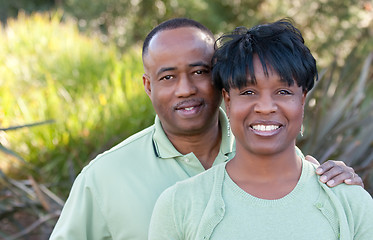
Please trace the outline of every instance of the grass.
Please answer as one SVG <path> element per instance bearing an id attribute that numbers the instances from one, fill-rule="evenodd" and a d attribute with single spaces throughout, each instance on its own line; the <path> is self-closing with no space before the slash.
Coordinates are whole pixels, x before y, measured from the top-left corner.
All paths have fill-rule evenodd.
<path id="1" fill-rule="evenodd" d="M 0 87 L 1 102 L 0 113 L 0 124 L 2 128 L 49 120 L 54 120 L 52 124 L 17 130 L 2 132 L 2 145 L 18 153 L 29 164 L 24 169 L 7 169 L 8 175 L 20 178 L 32 174 L 38 181 L 50 183 L 52 189 L 65 196 L 74 178 L 84 165 L 98 153 L 110 147 L 124 138 L 152 123 L 154 114 L 151 104 L 143 90 L 142 81 L 142 63 L 139 49 L 135 48 L 124 55 L 119 55 L 117 49 L 113 46 L 102 44 L 99 39 L 89 38 L 80 34 L 73 22 L 61 22 L 61 13 L 55 13 L 54 15 L 42 14 L 35 14 L 29 17 L 21 14 L 17 20 L 9 20 L 7 28 L 1 30 L 0 49 L 0 57 L 5 60 L 0 66 Z"/>

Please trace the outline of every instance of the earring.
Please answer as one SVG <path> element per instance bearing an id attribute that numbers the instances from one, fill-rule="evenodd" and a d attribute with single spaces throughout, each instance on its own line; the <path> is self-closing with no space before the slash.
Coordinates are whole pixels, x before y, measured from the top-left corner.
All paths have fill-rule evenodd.
<path id="1" fill-rule="evenodd" d="M 230 137 L 230 132 L 231 132 L 229 119 L 228 117 L 227 128 L 227 136 Z"/>
<path id="2" fill-rule="evenodd" d="M 304 132 L 304 127 L 302 123 L 301 128 L 300 132 L 302 138 L 304 135 L 303 136 Z"/>

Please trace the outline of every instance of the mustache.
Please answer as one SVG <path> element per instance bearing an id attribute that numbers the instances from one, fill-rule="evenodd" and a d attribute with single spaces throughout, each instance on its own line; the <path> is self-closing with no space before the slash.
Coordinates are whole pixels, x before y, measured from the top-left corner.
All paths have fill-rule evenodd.
<path id="1" fill-rule="evenodd" d="M 179 102 L 174 105 L 174 109 L 178 109 L 187 107 L 198 106 L 203 105 L 205 102 L 206 101 L 202 98 L 199 98 L 195 99 L 190 99 Z"/>

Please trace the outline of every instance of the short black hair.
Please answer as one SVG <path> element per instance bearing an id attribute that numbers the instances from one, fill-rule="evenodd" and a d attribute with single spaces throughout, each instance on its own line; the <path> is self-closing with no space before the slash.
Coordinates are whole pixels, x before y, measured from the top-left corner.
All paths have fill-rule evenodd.
<path id="1" fill-rule="evenodd" d="M 287 18 L 268 24 L 258 25 L 250 29 L 243 27 L 238 27 L 231 33 L 225 34 L 215 42 L 215 53 L 212 60 L 213 66 L 212 72 L 214 85 L 220 89 L 224 88 L 227 92 L 232 88 L 241 88 L 247 85 L 248 78 L 252 84 L 256 84 L 253 62 L 254 55 L 258 56 L 261 62 L 264 72 L 268 77 L 268 72 L 267 65 L 271 66 L 280 77 L 282 81 L 286 82 L 289 86 L 293 85 L 295 80 L 298 86 L 302 87 L 304 92 L 310 91 L 318 79 L 318 74 L 315 60 L 307 46 L 304 45 L 304 40 L 299 30 L 293 26 L 291 19 Z"/>
<path id="2" fill-rule="evenodd" d="M 213 33 L 206 27 L 202 24 L 194 20 L 186 18 L 174 18 L 163 22 L 157 26 L 152 30 L 149 33 L 146 37 L 143 44 L 142 52 L 142 56 L 144 56 L 147 52 L 149 44 L 152 38 L 159 32 L 166 30 L 175 29 L 185 27 L 194 27 L 199 29 L 206 34 L 211 37 L 212 41 L 215 39 Z"/>

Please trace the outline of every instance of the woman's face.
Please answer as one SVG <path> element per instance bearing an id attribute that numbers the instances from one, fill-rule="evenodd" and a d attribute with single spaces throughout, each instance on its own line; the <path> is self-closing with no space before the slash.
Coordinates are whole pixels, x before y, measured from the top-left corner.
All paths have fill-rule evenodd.
<path id="1" fill-rule="evenodd" d="M 295 146 L 295 140 L 300 130 L 303 119 L 304 105 L 306 95 L 295 81 L 293 86 L 288 86 L 287 83 L 282 82 L 278 74 L 268 67 L 268 77 L 264 74 L 262 66 L 258 58 L 254 56 L 254 68 L 256 80 L 256 85 L 250 84 L 239 89 L 235 88 L 231 88 L 230 92 L 223 91 L 224 98 L 227 112 L 231 124 L 231 128 L 236 138 L 237 152 L 241 148 L 254 154 L 265 155 L 275 154 L 286 150 Z"/>

